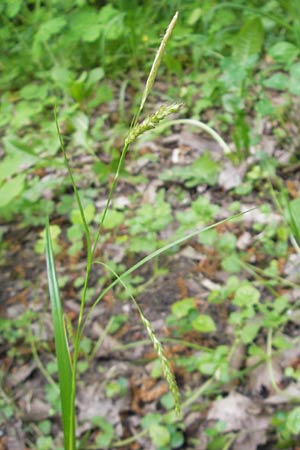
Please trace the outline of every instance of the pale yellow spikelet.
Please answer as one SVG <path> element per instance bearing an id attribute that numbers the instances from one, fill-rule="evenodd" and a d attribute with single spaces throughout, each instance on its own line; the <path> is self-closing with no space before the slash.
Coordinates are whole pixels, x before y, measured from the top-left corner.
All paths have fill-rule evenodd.
<path id="1" fill-rule="evenodd" d="M 180 415 L 181 411 L 181 403 L 180 394 L 176 380 L 171 368 L 170 363 L 164 353 L 163 348 L 159 340 L 157 339 L 151 324 L 145 317 L 142 312 L 138 306 L 138 311 L 142 322 L 146 329 L 149 337 L 157 354 L 159 360 L 162 368 L 163 374 L 167 382 L 173 397 L 175 406 L 175 410 L 176 414 Z"/>
<path id="2" fill-rule="evenodd" d="M 152 65 L 147 81 L 144 89 L 142 98 L 141 103 L 139 108 L 139 112 L 141 112 L 143 108 L 149 93 L 150 92 L 157 74 L 165 48 L 175 26 L 178 16 L 178 12 L 176 12 L 168 27 L 162 40 L 159 47 Z"/>

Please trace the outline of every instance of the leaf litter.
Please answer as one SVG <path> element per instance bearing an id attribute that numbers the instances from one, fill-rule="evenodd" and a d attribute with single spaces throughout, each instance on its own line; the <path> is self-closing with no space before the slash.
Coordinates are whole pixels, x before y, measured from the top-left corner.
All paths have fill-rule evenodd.
<path id="1" fill-rule="evenodd" d="M 90 431 L 92 439 L 96 432 L 89 422 L 95 416 L 105 417 L 115 430 L 115 439 L 125 439 L 141 432 L 141 417 L 159 411 L 162 417 L 167 412 L 161 401 L 167 393 L 167 386 L 159 374 L 154 376 L 155 358 L 150 345 L 145 342 L 146 335 L 131 304 L 119 300 L 120 290 L 115 290 L 96 308 L 87 331 L 87 337 L 100 345 L 81 378 L 77 404 L 79 421 L 78 438 Z M 143 280 L 137 298 L 147 318 L 153 322 L 157 333 L 164 340 L 167 353 L 173 361 L 196 360 L 203 354 L 201 348 L 206 346 L 213 350 L 222 345 L 232 346 L 234 338 L 226 323 L 233 308 L 228 301 L 223 305 L 213 305 L 207 302 L 210 294 L 221 290 L 228 277 L 221 262 L 232 251 L 226 242 L 218 252 L 210 247 L 212 236 L 205 242 L 189 241 L 178 250 L 177 254 L 159 257 L 157 274 L 151 266 L 140 269 L 139 275 Z M 189 206 L 203 192 L 211 202 L 220 205 L 219 219 L 230 215 L 230 204 L 236 200 L 235 189 L 243 183 L 248 164 L 237 167 L 224 158 L 218 146 L 202 136 L 176 128 L 169 138 L 157 138 L 137 148 L 142 155 L 138 167 L 134 161 L 129 161 L 127 168 L 134 176 L 141 172 L 145 179 L 141 187 L 123 180 L 114 203 L 119 210 L 135 209 L 138 202 L 132 200 L 132 194 L 142 195 L 142 201 L 154 206 L 159 189 L 163 188 L 172 207 L 172 216 Z M 261 448 L 270 441 L 270 420 L 277 406 L 287 406 L 291 399 L 299 396 L 299 383 L 285 379 L 284 370 L 289 364 L 282 354 L 272 360 L 272 377 L 280 391 L 274 390 L 268 364 L 261 364 L 250 371 L 243 381 L 224 382 L 220 398 L 210 403 L 203 393 L 196 398 L 194 412 L 186 410 L 183 420 L 186 428 L 185 448 L 198 449 L 203 445 L 208 445 L 205 429 L 221 421 L 225 423 L 224 434 L 234 433 L 232 448 L 237 450 Z M 17 239 L 11 246 L 12 253 L 4 270 L 5 284 L 2 295 L 4 303 L 9 302 L 6 317 L 12 320 L 22 315 L 30 303 L 40 316 L 32 325 L 33 335 L 38 338 L 38 353 L 44 366 L 52 362 L 49 351 L 52 345 L 45 291 L 45 279 L 44 262 L 33 250 L 36 237 L 35 231 L 29 231 L 27 236 L 19 232 Z M 46 388 L 47 384 L 29 353 L 24 351 L 24 336 L 20 335 L 15 344 L 24 361 L 20 366 L 5 344 L 1 349 L 6 367 L 3 386 L 10 391 L 20 415 L 14 414 L 6 423 L 3 440 L 9 448 L 24 448 L 23 423 L 34 424 L 38 419 L 51 420 L 56 442 L 60 440 L 58 415 L 50 411 L 56 401 Z M 209 314 L 218 325 L 217 332 L 210 336 L 186 329 L 179 338 L 191 344 L 190 348 L 167 341 L 178 337 L 174 328 L 166 323 L 173 303 L 189 296 L 194 298 L 199 312 L 203 315 Z M 215 242 L 227 231 L 237 236 L 236 246 L 241 252 L 252 251 L 253 224 L 267 225 L 281 222 L 278 212 L 264 213 L 258 209 L 246 214 L 237 225 L 228 224 L 226 230 L 216 230 Z M 214 185 L 189 186 L 186 168 L 205 153 L 211 151 L 212 159 L 220 164 L 220 171 Z M 104 235 L 101 244 L 100 254 L 106 254 L 113 263 L 131 265 L 136 259 L 136 255 L 125 252 L 124 246 Z M 174 364 L 175 374 L 183 394 L 186 390 L 194 391 L 206 381 L 206 377 L 198 371 Z M 69 319 L 74 320 L 78 311 L 78 305 L 75 299 L 80 288 L 72 289 L 68 279 L 63 289 Z M 233 371 L 255 366 L 257 359 L 246 358 L 245 345 L 235 348 L 232 363 Z M 83 253 L 75 257 L 58 255 L 58 269 L 62 275 L 67 264 L 72 270 L 78 266 L 83 273 Z M 157 175 L 175 167 L 185 169 L 183 179 L 157 179 Z M 132 450 L 156 448 L 144 436 L 123 447 Z M 255 192 L 240 200 L 242 211 L 262 204 Z M 107 332 L 106 326 L 112 316 L 128 316 L 113 333 Z M 290 281 L 295 281 L 295 262 L 291 255 L 286 262 L 284 272 Z M 169 239 L 176 230 L 173 223 L 157 235 L 159 239 Z M 105 275 L 99 267 L 94 267 L 93 279 L 97 288 Z M 85 161 L 79 158 L 83 168 L 93 177 L 90 157 Z M 37 280 L 33 291 L 24 290 L 24 280 Z M 119 227 L 119 238 L 126 237 L 126 223 Z M 125 390 L 119 390 L 123 379 L 129 380 Z M 8 241 L 15 231 L 10 227 L 6 232 Z M 21 270 L 15 263 L 15 255 L 20 255 Z M 290 358 L 294 365 L 299 356 L 296 351 Z M 193 178 L 198 178 L 197 167 L 194 167 Z M 199 440 L 194 446 L 190 442 L 191 437 Z M 114 395 L 108 395 L 109 389 L 117 389 Z M 248 274 L 241 272 L 240 277 L 246 279 Z M 39 260 L 40 264 L 32 264 L 32 259 Z M 46 324 L 44 329 L 39 324 L 40 320 Z M 66 247 L 66 233 L 62 238 Z M 25 247 L 26 253 L 20 253 L 20 249 Z M 207 407 L 203 413 L 201 404 Z M 194 351 L 192 345 L 200 346 Z M 56 382 L 56 372 L 52 375 Z"/>

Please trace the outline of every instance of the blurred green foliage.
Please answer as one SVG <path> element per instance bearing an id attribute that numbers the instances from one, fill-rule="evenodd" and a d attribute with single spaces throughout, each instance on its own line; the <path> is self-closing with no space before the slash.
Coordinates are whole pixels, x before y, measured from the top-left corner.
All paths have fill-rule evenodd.
<path id="1" fill-rule="evenodd" d="M 64 124 L 64 134 L 68 140 L 68 151 L 72 153 L 83 150 L 93 153 L 98 152 L 100 141 L 102 154 L 112 146 L 104 131 L 110 118 L 107 113 L 99 115 L 99 106 L 112 101 L 119 103 L 119 127 L 125 119 L 124 108 L 125 91 L 131 85 L 130 105 L 135 103 L 135 92 L 139 91 L 143 75 L 149 68 L 153 54 L 159 43 L 160 36 L 175 10 L 179 10 L 179 20 L 165 57 L 161 77 L 168 82 L 167 95 L 181 98 L 186 104 L 188 114 L 197 118 L 211 108 L 224 111 L 214 115 L 213 125 L 229 131 L 240 160 L 248 151 L 254 137 L 249 124 L 248 114 L 252 114 L 255 106 L 257 116 L 277 116 L 284 113 L 284 106 L 275 106 L 267 94 L 268 90 L 288 91 L 292 95 L 299 95 L 300 4 L 291 0 L 269 0 L 265 2 L 238 0 L 232 2 L 205 0 L 200 3 L 194 0 L 151 1 L 127 0 L 98 1 L 94 0 L 47 0 L 3 0 L 0 5 L 1 75 L 0 131 L 3 142 L 2 158 L 0 166 L 0 216 L 7 220 L 18 214 L 25 223 L 37 225 L 43 222 L 45 214 L 53 213 L 56 208 L 54 198 L 66 191 L 66 182 L 63 176 L 58 182 L 51 175 L 51 169 L 61 167 L 61 158 L 57 157 L 59 144 L 53 119 L 53 109 L 56 104 Z M 105 169 L 105 174 L 98 177 L 106 181 L 114 165 L 98 159 L 94 162 Z"/>

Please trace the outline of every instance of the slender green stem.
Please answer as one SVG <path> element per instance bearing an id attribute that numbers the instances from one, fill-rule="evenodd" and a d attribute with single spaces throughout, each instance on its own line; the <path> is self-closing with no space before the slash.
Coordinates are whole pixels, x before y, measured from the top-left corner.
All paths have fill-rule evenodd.
<path id="1" fill-rule="evenodd" d="M 229 450 L 231 446 L 234 442 L 237 436 L 236 434 L 232 433 L 231 433 L 228 435 L 229 439 L 227 443 L 226 443 L 222 450 Z"/>
<path id="2" fill-rule="evenodd" d="M 289 212 L 291 224 L 289 222 L 285 216 L 284 212 L 279 200 L 278 199 L 272 183 L 270 177 L 269 177 L 268 181 L 269 183 L 271 194 L 274 202 L 281 215 L 286 226 L 289 228 L 290 232 L 290 240 L 293 247 L 299 258 L 300 258 L 300 249 L 297 240 L 299 233 L 300 230 L 297 229 L 297 225 L 295 223 L 288 199 L 286 199 L 286 204 Z M 283 188 L 280 185 L 279 188 Z"/>
<path id="3" fill-rule="evenodd" d="M 163 129 L 173 125 L 180 124 L 185 124 L 189 125 L 194 126 L 201 129 L 207 133 L 220 145 L 224 152 L 224 154 L 230 154 L 231 150 L 224 140 L 221 137 L 215 130 L 206 124 L 198 120 L 194 119 L 174 119 L 176 120 L 171 120 L 166 122 L 159 125 L 156 130 L 160 131 Z"/>
<path id="4" fill-rule="evenodd" d="M 128 150 L 129 144 L 125 144 L 122 151 L 118 164 L 117 168 L 109 193 L 101 219 L 100 223 L 92 249 L 92 257 L 94 256 L 95 252 L 101 232 L 103 228 L 103 224 L 113 196 L 117 183 L 122 166 Z"/>
<path id="5" fill-rule="evenodd" d="M 75 408 L 76 386 L 77 365 L 81 332 L 80 331 L 83 318 L 89 279 L 93 258 L 93 253 L 91 245 L 91 240 L 89 228 L 86 220 L 82 203 L 79 194 L 67 156 L 63 140 L 59 128 L 56 111 L 54 111 L 56 127 L 60 142 L 60 144 L 63 154 L 64 160 L 71 182 L 77 203 L 80 213 L 86 239 L 87 255 L 87 263 L 85 276 L 83 289 L 81 297 L 80 308 L 75 339 L 72 364 L 71 387 L 71 396 L 70 403 L 71 401 L 70 420 L 70 431 L 69 436 L 73 436 L 75 432 Z M 73 450 L 73 443 L 69 442 L 69 450 Z"/>
<path id="6" fill-rule="evenodd" d="M 109 330 L 113 322 L 113 315 L 109 320 L 105 328 L 101 334 L 99 338 L 94 346 L 94 348 L 90 355 L 89 354 L 88 360 L 93 360 L 96 355 L 97 352 L 101 347 L 105 339 L 109 332 Z"/>
<path id="7" fill-rule="evenodd" d="M 85 309 L 86 297 L 90 275 L 91 270 L 94 256 L 101 232 L 103 228 L 103 224 L 112 199 L 122 165 L 127 152 L 128 146 L 125 145 L 122 152 L 117 169 L 109 194 L 97 233 L 92 248 L 88 253 L 87 258 L 87 263 L 85 276 L 83 289 L 81 298 L 80 309 L 77 326 L 77 330 L 75 338 L 74 350 L 73 354 L 72 375 L 72 396 L 71 400 L 73 407 L 72 414 L 76 415 L 75 414 L 76 381 L 77 371 L 77 366 L 80 342 L 83 332 L 84 326 L 82 326 L 84 310 Z M 91 242 L 87 240 L 87 244 L 90 249 Z M 86 235 L 90 236 L 89 231 Z M 82 210 L 83 217 L 84 216 L 83 209 Z"/>
<path id="8" fill-rule="evenodd" d="M 272 277 L 265 274 L 264 270 L 258 267 L 252 266 L 251 264 L 241 261 L 240 262 L 241 266 L 259 280 L 259 282 L 265 285 L 274 296 L 278 296 L 278 291 L 274 288 L 271 287 L 268 282 L 267 279 L 271 279 L 277 281 L 279 285 L 284 285 L 293 288 L 298 288 L 299 286 L 298 284 L 277 275 L 272 275 Z"/>
<path id="9" fill-rule="evenodd" d="M 279 388 L 277 383 L 275 379 L 272 363 L 272 338 L 273 334 L 272 329 L 271 327 L 268 331 L 267 338 L 267 365 L 271 383 L 274 390 L 277 394 L 281 394 L 282 390 Z"/>
<path id="10" fill-rule="evenodd" d="M 148 433 L 148 430 L 144 430 L 140 432 L 129 438 L 122 440 L 114 442 L 113 445 L 116 448 L 122 447 L 126 445 L 128 445 L 134 442 L 138 439 L 144 436 Z"/>
<path id="11" fill-rule="evenodd" d="M 77 367 L 79 351 L 81 335 L 82 335 L 81 330 L 86 299 L 86 297 L 91 269 L 93 261 L 93 252 L 88 252 L 87 261 L 86 272 L 84 282 L 83 290 L 81 298 L 79 316 L 78 318 L 77 329 L 75 336 L 74 350 L 73 354 L 72 371 L 72 378 L 71 383 L 72 387 L 71 394 L 71 403 L 73 407 L 71 411 L 72 417 L 71 423 L 75 423 L 75 407 L 76 389 Z"/>
<path id="12" fill-rule="evenodd" d="M 41 361 L 39 356 L 37 350 L 33 337 L 31 333 L 30 340 L 31 349 L 33 356 L 34 360 L 40 371 L 47 381 L 55 390 L 59 391 L 59 386 L 49 374 L 43 365 L 42 361 Z"/>
<path id="13" fill-rule="evenodd" d="M 184 409 L 186 408 L 196 401 L 212 384 L 215 378 L 211 377 L 203 384 L 197 389 L 195 390 L 191 396 L 182 403 L 182 408 Z"/>
<path id="14" fill-rule="evenodd" d="M 168 27 L 164 36 L 162 40 L 153 63 L 149 74 L 147 80 L 145 87 L 143 91 L 141 102 L 138 110 L 136 114 L 133 119 L 130 129 L 129 133 L 136 125 L 140 116 L 144 106 L 147 98 L 150 92 L 156 77 L 158 69 L 160 65 L 167 43 L 169 40 L 176 23 L 178 17 L 178 13 L 176 12 Z M 111 202 L 123 163 L 127 153 L 130 142 L 126 140 L 121 154 L 116 172 L 108 197 L 101 220 L 96 237 L 94 243 L 92 253 L 93 257 L 95 252 L 96 248 L 103 226 L 104 221 Z"/>
<path id="15" fill-rule="evenodd" d="M 73 175 L 67 156 L 61 133 L 59 127 L 57 115 L 56 110 L 56 106 L 54 110 L 54 115 L 57 133 L 59 138 L 61 150 L 62 150 L 65 164 L 71 181 L 72 187 L 74 191 L 75 197 L 79 208 L 80 214 L 83 224 L 86 240 L 88 258 L 91 253 L 91 243 L 90 232 L 86 221 L 84 212 L 83 208 L 79 194 Z"/>
<path id="16" fill-rule="evenodd" d="M 112 444 L 113 448 L 120 448 L 128 445 L 133 443 L 139 439 L 147 435 L 148 433 L 148 429 L 146 429 L 139 432 L 128 438 L 122 440 L 116 441 L 115 440 Z M 99 450 L 99 446 L 97 445 L 90 445 L 84 447 L 84 450 Z"/>

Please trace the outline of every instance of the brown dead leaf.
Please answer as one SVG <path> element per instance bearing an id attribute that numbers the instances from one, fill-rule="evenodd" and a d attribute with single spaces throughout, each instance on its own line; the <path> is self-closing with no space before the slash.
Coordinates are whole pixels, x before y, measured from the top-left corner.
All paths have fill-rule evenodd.
<path id="1" fill-rule="evenodd" d="M 230 372 L 234 374 L 234 372 L 240 370 L 244 361 L 245 356 L 246 352 L 246 347 L 243 343 L 238 343 L 229 361 Z M 226 385 L 226 390 L 233 389 L 239 382 L 238 378 L 233 377 L 231 381 Z"/>
<path id="2" fill-rule="evenodd" d="M 151 402 L 158 400 L 161 396 L 167 392 L 168 392 L 168 386 L 166 382 L 164 381 L 159 381 L 159 382 L 152 385 L 152 383 L 149 383 L 150 389 L 147 388 L 147 382 L 146 384 L 141 390 L 141 400 L 146 403 Z"/>
<path id="3" fill-rule="evenodd" d="M 31 362 L 30 364 L 26 364 L 17 368 L 16 366 L 10 374 L 7 380 L 7 383 L 9 387 L 13 387 L 18 385 L 26 380 L 36 368 L 36 366 L 35 362 Z"/>
<path id="4" fill-rule="evenodd" d="M 257 408 L 249 398 L 241 395 L 233 390 L 228 396 L 223 398 L 219 400 L 214 401 L 208 413 L 207 418 L 209 420 L 214 420 L 223 421 L 226 423 L 225 432 L 238 431 L 249 425 L 248 421 L 251 416 L 251 408 L 257 411 Z"/>
<path id="5" fill-rule="evenodd" d="M 261 212 L 258 208 L 257 209 L 255 204 L 243 204 L 241 207 L 241 212 L 245 212 L 252 208 L 256 208 L 251 211 L 250 211 L 246 214 L 243 215 L 243 222 L 246 224 L 257 223 L 265 225 L 266 224 L 272 223 L 276 224 L 280 222 L 282 219 L 280 215 L 281 214 L 273 213 L 267 213 Z"/>
<path id="6" fill-rule="evenodd" d="M 291 383 L 287 388 L 280 391 L 280 392 L 273 395 L 264 400 L 264 404 L 275 405 L 289 403 L 293 401 L 299 401 L 300 393 L 300 384 L 299 382 L 297 383 Z"/>
<path id="7" fill-rule="evenodd" d="M 289 348 L 283 351 L 279 356 L 280 360 L 281 367 L 285 369 L 287 366 L 291 367 L 295 370 L 298 370 L 300 365 L 300 351 L 299 344 L 291 339 L 290 340 L 287 336 L 285 337 L 291 344 L 291 348 Z M 292 315 L 293 317 L 295 314 L 295 310 L 291 315 L 291 322 L 293 319 Z"/>
<path id="8" fill-rule="evenodd" d="M 202 261 L 197 264 L 197 271 L 198 271 L 206 276 L 210 278 L 213 278 L 215 274 L 219 267 L 220 261 L 219 256 L 218 258 L 216 254 L 215 257 L 205 257 Z"/>
<path id="9" fill-rule="evenodd" d="M 251 234 L 249 232 L 245 232 L 241 235 L 240 235 L 237 241 L 237 248 L 240 250 L 244 250 L 248 247 L 249 247 L 253 239 Z"/>
<path id="10" fill-rule="evenodd" d="M 7 440 L 5 436 L 0 436 L 0 450 L 7 450 Z"/>
<path id="11" fill-rule="evenodd" d="M 13 426 L 7 426 L 7 435 L 5 436 L 6 440 L 7 450 L 23 450 L 27 447 L 25 445 L 23 427 L 21 421 L 17 420 L 19 421 L 14 421 Z"/>
<path id="12" fill-rule="evenodd" d="M 188 291 L 185 279 L 182 277 L 180 276 L 176 279 L 176 283 L 181 293 L 182 298 L 187 298 L 188 296 Z"/>
<path id="13" fill-rule="evenodd" d="M 224 432 L 238 432 L 236 440 L 233 447 L 234 450 L 256 450 L 260 444 L 264 444 L 267 440 L 267 430 L 269 423 L 269 418 L 265 416 L 259 415 L 260 411 L 260 406 L 248 398 L 233 391 L 226 397 L 220 400 L 215 401 L 209 411 L 207 418 L 209 420 L 222 421 L 226 423 L 226 426 Z"/>
<path id="14" fill-rule="evenodd" d="M 191 150 L 196 152 L 199 156 L 208 150 L 218 159 L 221 157 L 222 153 L 219 145 L 213 140 L 201 135 L 187 131 L 184 127 L 179 136 L 178 145 L 186 147 Z"/>
<path id="15" fill-rule="evenodd" d="M 223 168 L 219 176 L 218 183 L 220 187 L 227 191 L 236 187 L 240 185 L 242 181 L 242 177 L 244 176 L 246 170 L 246 166 L 242 165 L 238 167 L 233 165 L 231 162 L 228 161 L 224 163 Z"/>
<path id="16" fill-rule="evenodd" d="M 288 258 L 283 272 L 287 279 L 293 282 L 298 283 L 300 279 L 299 272 L 300 267 L 300 263 L 299 256 L 296 254 L 291 254 Z"/>
<path id="17" fill-rule="evenodd" d="M 26 412 L 25 412 L 23 417 L 25 421 L 39 421 L 47 419 L 49 416 L 49 412 L 51 408 L 50 404 L 46 403 L 40 399 L 36 398 L 33 401 L 28 404 Z"/>
<path id="18" fill-rule="evenodd" d="M 282 369 L 280 363 L 279 357 L 274 357 L 272 360 L 272 371 L 270 371 L 268 364 L 264 363 L 260 365 L 254 369 L 249 373 L 248 381 L 248 385 L 253 395 L 258 395 L 267 396 L 271 395 L 275 393 L 276 387 L 274 387 L 274 381 L 279 388 L 283 375 Z M 247 359 L 246 366 L 251 367 L 258 363 L 260 359 L 256 356 L 252 356 Z"/>
<path id="19" fill-rule="evenodd" d="M 120 398 L 105 398 L 105 394 L 101 383 L 98 379 L 90 384 L 79 388 L 76 402 L 76 406 L 78 410 L 78 421 L 82 424 L 90 421 L 94 416 L 104 416 L 115 428 L 117 435 L 121 436 L 122 432 L 120 424 L 120 411 L 129 409 L 129 398 L 124 396 Z"/>
<path id="20" fill-rule="evenodd" d="M 158 381 L 146 375 L 138 376 L 134 374 L 131 379 L 132 395 L 132 410 L 138 413 L 142 413 L 142 404 L 152 402 L 157 400 L 164 394 L 168 391 L 168 385 L 164 380 Z"/>
<path id="21" fill-rule="evenodd" d="M 290 180 L 287 180 L 286 184 L 288 191 L 292 198 L 298 198 L 299 196 L 299 187 L 300 189 L 299 181 L 288 179 Z"/>

